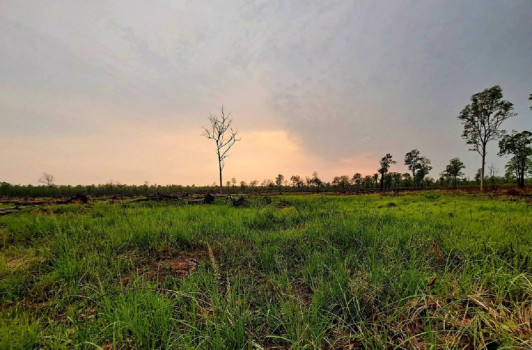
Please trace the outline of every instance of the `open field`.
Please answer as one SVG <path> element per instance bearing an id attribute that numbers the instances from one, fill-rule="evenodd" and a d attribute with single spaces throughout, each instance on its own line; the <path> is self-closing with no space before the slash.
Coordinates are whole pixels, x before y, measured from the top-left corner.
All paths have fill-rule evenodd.
<path id="1" fill-rule="evenodd" d="M 409 194 L 341 196 L 326 195 L 247 196 L 248 206 L 234 207 L 220 197 L 211 205 L 182 205 L 181 201 L 120 203 L 96 202 L 85 204 L 43 205 L 0 217 L 0 348 L 177 349 L 290 348 L 294 349 L 429 348 L 433 343 L 438 348 L 529 348 L 532 344 L 532 203 L 527 198 L 430 191 Z"/>

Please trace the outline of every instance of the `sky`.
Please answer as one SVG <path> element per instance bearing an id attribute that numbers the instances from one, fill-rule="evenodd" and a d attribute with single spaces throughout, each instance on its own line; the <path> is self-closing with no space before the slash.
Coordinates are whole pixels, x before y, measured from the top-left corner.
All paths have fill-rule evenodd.
<path id="1" fill-rule="evenodd" d="M 52 1 L 0 0 L 0 180 L 16 184 L 36 184 L 43 171 L 54 175 L 58 184 L 93 184 L 115 182 L 131 184 L 212 184 L 218 177 L 214 143 L 200 136 L 210 114 L 218 114 L 221 106 L 230 113 L 241 140 L 232 149 L 224 170 L 224 181 L 234 177 L 239 181 L 274 179 L 277 174 L 310 176 L 315 170 L 325 182 L 338 175 L 374 174 L 383 155 L 391 153 L 397 162 L 390 171 L 405 172 L 404 154 L 415 147 L 432 161 L 431 177 L 437 178 L 451 158 L 460 157 L 466 165 L 466 174 L 471 178 L 480 166 L 480 157 L 461 140 L 462 127 L 457 117 L 473 94 L 498 84 L 502 87 L 504 98 L 512 102 L 518 115 L 504 122 L 504 129 L 532 130 L 532 112 L 528 98 L 532 91 L 532 0 L 414 1 L 201 1 L 106 1 Z M 494 164 L 502 176 L 507 158 L 497 157 L 497 141 L 488 147 L 487 165 Z"/>

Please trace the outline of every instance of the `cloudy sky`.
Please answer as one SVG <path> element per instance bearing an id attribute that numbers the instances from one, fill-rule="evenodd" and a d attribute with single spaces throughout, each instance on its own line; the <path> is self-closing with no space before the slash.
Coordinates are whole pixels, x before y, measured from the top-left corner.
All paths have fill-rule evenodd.
<path id="1" fill-rule="evenodd" d="M 399 161 L 392 171 L 405 171 L 402 161 L 405 153 L 415 147 L 433 161 L 432 177 L 437 177 L 451 158 L 459 156 L 466 164 L 469 177 L 480 166 L 480 158 L 463 143 L 458 115 L 472 94 L 494 85 L 501 85 L 505 98 L 513 102 L 518 116 L 506 122 L 505 129 L 532 130 L 532 113 L 528 97 L 532 90 L 532 1 L 271 1 L 106 1 L 12 1 L 0 0 L 0 181 L 35 184 L 43 171 L 54 174 L 59 184 L 107 183 L 111 180 L 133 184 L 150 183 L 209 184 L 217 180 L 217 167 L 213 144 L 200 136 L 210 113 L 217 113 L 222 104 L 230 111 L 241 138 L 228 159 L 224 177 L 247 181 L 275 177 L 277 173 L 310 175 L 315 169 L 326 182 L 336 175 L 375 172 L 380 158 L 389 152 Z M 486 162 L 495 164 L 501 176 L 506 159 L 499 158 L 493 142 Z"/>

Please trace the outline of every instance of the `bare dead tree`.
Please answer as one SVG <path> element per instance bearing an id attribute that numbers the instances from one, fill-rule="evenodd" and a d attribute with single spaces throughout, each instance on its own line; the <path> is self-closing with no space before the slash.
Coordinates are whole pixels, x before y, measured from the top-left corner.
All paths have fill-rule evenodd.
<path id="1" fill-rule="evenodd" d="M 491 180 L 492 185 L 495 184 L 495 178 L 498 172 L 497 168 L 493 165 L 495 164 L 490 164 L 489 168 L 488 166 L 489 176 Z"/>
<path id="2" fill-rule="evenodd" d="M 236 137 L 238 132 L 231 127 L 232 123 L 232 119 L 230 119 L 230 113 L 226 115 L 222 106 L 220 115 L 209 115 L 210 127 L 208 128 L 203 127 L 204 131 L 202 135 L 208 139 L 214 140 L 216 145 L 216 151 L 218 159 L 220 191 L 221 191 L 223 185 L 222 178 L 222 172 L 225 165 L 225 159 L 230 155 L 228 152 L 236 142 L 240 141 L 240 139 Z"/>
<path id="3" fill-rule="evenodd" d="M 49 187 L 54 187 L 55 177 L 54 175 L 43 172 L 42 176 L 39 178 L 39 182 L 48 186 Z"/>

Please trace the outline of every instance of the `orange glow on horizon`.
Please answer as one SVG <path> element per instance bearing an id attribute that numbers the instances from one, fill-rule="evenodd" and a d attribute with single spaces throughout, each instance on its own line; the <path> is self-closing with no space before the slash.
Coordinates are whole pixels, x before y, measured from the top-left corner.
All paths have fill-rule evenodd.
<path id="1" fill-rule="evenodd" d="M 141 184 L 145 181 L 158 184 L 207 185 L 217 181 L 217 163 L 213 143 L 200 136 L 202 130 L 195 128 L 170 130 L 152 125 L 148 127 L 143 124 L 127 123 L 110 123 L 103 128 L 103 132 L 94 135 L 49 138 L 45 137 L 20 138 L 0 141 L 0 147 L 10 151 L 0 154 L 0 162 L 12 165 L 3 171 L 4 180 L 13 183 L 36 183 L 43 170 L 55 175 L 58 184 L 83 184 L 106 183 L 112 180 L 128 184 Z M 309 153 L 305 150 L 300 137 L 281 129 L 258 131 L 241 129 L 239 136 L 243 139 L 234 146 L 224 168 L 224 182 L 234 177 L 239 181 L 274 179 L 280 172 L 287 179 L 293 175 L 309 176 L 316 170 L 324 181 L 329 181 L 336 175 L 352 175 L 356 172 L 371 174 L 376 164 L 375 157 L 371 155 L 362 155 L 336 160 L 329 160 Z"/>

